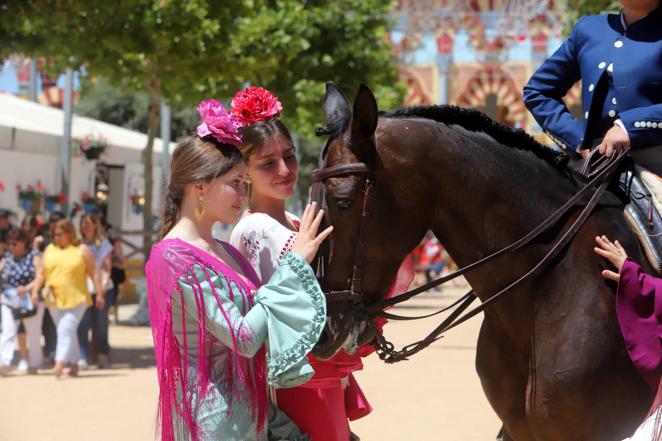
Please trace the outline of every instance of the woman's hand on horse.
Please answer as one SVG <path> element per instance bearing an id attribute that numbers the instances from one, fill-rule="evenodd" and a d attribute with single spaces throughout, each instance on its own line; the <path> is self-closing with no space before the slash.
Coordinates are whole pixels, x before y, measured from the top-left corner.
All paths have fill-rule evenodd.
<path id="1" fill-rule="evenodd" d="M 604 278 L 618 282 L 620 279 L 620 271 L 627 257 L 627 255 L 624 249 L 621 245 L 618 240 L 612 242 L 604 235 L 595 237 L 598 245 L 593 249 L 597 254 L 607 259 L 617 270 L 617 272 L 606 270 L 601 271 Z"/>
<path id="2" fill-rule="evenodd" d="M 307 205 L 302 216 L 299 231 L 296 239 L 292 247 L 292 251 L 298 254 L 311 263 L 319 248 L 323 241 L 331 234 L 333 228 L 332 225 L 317 235 L 317 232 L 322 221 L 324 212 L 321 209 L 316 215 L 316 202 Z"/>

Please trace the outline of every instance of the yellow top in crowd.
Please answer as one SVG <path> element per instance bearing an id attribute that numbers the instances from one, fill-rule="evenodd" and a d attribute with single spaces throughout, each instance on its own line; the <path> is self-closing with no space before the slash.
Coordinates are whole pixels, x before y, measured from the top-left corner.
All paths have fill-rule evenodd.
<path id="1" fill-rule="evenodd" d="M 44 255 L 44 266 L 46 285 L 51 290 L 53 295 L 50 300 L 47 295 L 45 306 L 50 307 L 54 306 L 58 308 L 67 309 L 77 307 L 85 302 L 89 308 L 93 303 L 87 285 L 87 276 L 85 262 L 80 246 L 70 245 L 63 249 L 51 243 L 46 249 Z"/>

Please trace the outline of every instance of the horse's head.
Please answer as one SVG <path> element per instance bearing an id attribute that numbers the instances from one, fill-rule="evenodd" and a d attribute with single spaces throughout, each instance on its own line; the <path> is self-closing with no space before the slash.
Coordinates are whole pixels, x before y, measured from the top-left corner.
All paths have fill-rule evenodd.
<path id="1" fill-rule="evenodd" d="M 336 86 L 328 84 L 324 105 L 326 123 L 321 133 L 331 135 L 320 157 L 320 167 L 315 173 L 313 197 L 320 202 L 326 213 L 326 221 L 334 227 L 333 235 L 320 251 L 324 272 L 319 281 L 327 295 L 329 313 L 325 330 L 313 354 L 320 358 L 329 358 L 341 347 L 351 352 L 374 338 L 374 332 L 367 316 L 361 313 L 362 308 L 376 303 L 388 292 L 403 257 L 418 243 L 425 230 L 422 212 L 419 218 L 412 218 L 406 209 L 416 207 L 419 195 L 409 193 L 414 189 L 403 187 L 402 170 L 403 161 L 389 147 L 393 131 L 388 121 L 378 121 L 378 108 L 374 95 L 366 86 L 361 85 L 352 109 L 344 95 Z"/>

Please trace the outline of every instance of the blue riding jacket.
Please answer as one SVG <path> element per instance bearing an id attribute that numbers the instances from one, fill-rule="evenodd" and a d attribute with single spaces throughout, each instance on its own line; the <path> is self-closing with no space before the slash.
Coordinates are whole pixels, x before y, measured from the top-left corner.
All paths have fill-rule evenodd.
<path id="1" fill-rule="evenodd" d="M 554 54 L 540 66 L 524 88 L 524 100 L 527 107 L 546 133 L 556 142 L 568 149 L 588 147 L 618 120 L 629 134 L 632 148 L 640 148 L 662 144 L 662 5 L 646 16 L 626 27 L 621 14 L 605 14 L 584 17 L 578 21 L 568 38 Z M 581 124 L 569 111 L 562 99 L 570 88 L 580 79 L 582 80 L 582 97 L 584 120 Z"/>

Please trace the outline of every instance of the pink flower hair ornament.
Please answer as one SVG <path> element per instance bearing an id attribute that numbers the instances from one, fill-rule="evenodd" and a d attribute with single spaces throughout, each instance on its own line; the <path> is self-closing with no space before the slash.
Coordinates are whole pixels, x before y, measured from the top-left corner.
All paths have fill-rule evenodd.
<path id="1" fill-rule="evenodd" d="M 279 115 L 282 110 L 282 105 L 278 98 L 269 91 L 260 87 L 249 87 L 242 91 L 237 92 L 233 98 L 231 104 L 231 111 L 242 127 L 253 123 L 270 119 Z"/>
<path id="2" fill-rule="evenodd" d="M 243 142 L 238 130 L 241 126 L 234 116 L 220 103 L 216 99 L 203 100 L 198 106 L 197 109 L 202 121 L 196 130 L 197 135 L 202 138 L 211 136 L 221 143 L 238 146 Z"/>

